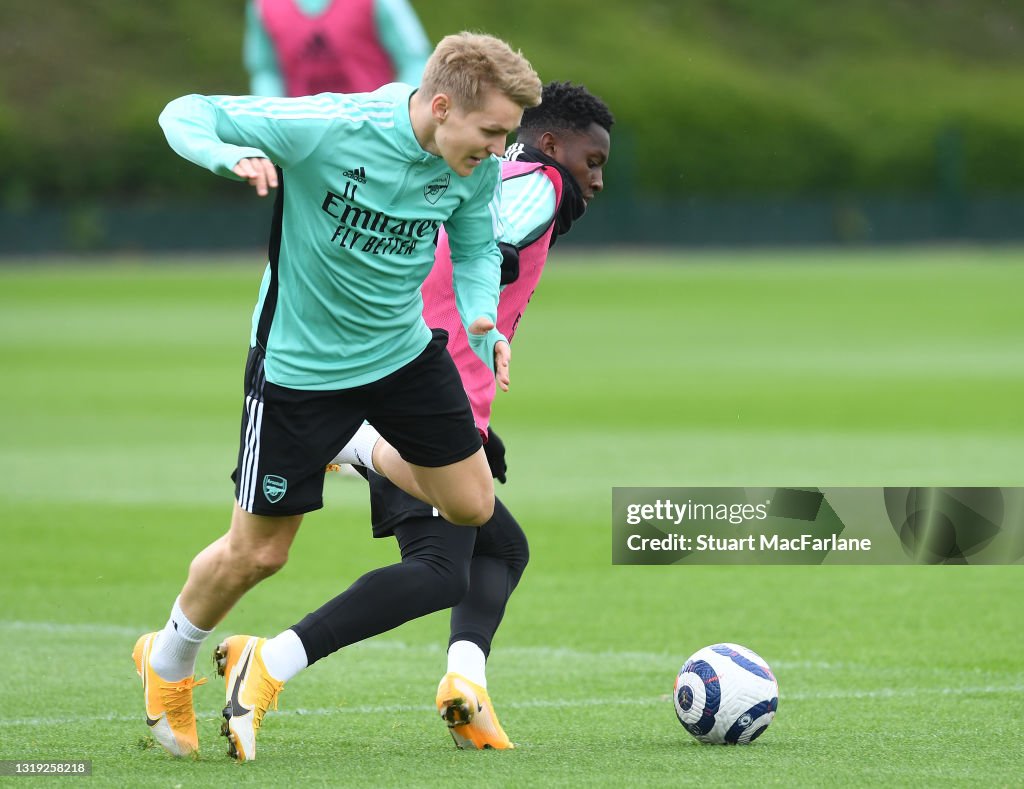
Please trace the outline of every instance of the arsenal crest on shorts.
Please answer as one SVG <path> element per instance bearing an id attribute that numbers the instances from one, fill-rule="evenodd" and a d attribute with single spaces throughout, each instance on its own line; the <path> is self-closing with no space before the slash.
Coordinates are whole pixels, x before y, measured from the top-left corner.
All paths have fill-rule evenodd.
<path id="1" fill-rule="evenodd" d="M 426 200 L 432 204 L 436 204 L 440 198 L 448 188 L 450 181 L 450 174 L 446 174 L 439 176 L 433 180 L 424 187 L 424 196 Z"/>
<path id="2" fill-rule="evenodd" d="M 270 503 L 277 503 L 286 493 L 288 484 L 286 479 L 277 475 L 268 474 L 264 476 L 262 487 L 264 495 Z"/>

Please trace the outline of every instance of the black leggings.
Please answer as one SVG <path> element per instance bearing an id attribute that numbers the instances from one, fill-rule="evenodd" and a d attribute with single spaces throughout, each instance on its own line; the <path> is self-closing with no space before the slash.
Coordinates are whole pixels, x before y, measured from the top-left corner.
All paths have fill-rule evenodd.
<path id="1" fill-rule="evenodd" d="M 393 528 L 402 554 L 402 562 L 367 572 L 342 593 L 292 627 L 303 643 L 309 665 L 343 647 L 394 628 L 410 620 L 447 608 L 452 608 L 450 643 L 463 639 L 477 644 L 487 656 L 509 599 L 529 561 L 527 537 L 506 507 L 496 498 L 494 516 L 482 527 L 456 526 L 439 517 L 413 517 Z"/>

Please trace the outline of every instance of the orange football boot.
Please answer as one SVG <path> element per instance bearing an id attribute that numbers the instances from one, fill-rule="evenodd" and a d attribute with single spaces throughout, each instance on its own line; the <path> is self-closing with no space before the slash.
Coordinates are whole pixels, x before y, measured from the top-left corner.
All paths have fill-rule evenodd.
<path id="1" fill-rule="evenodd" d="M 442 719 L 446 721 L 456 746 L 461 749 L 510 749 L 514 747 L 498 721 L 486 689 L 472 682 L 460 674 L 450 671 L 442 679 L 437 690 L 436 705 Z"/>
<path id="2" fill-rule="evenodd" d="M 186 756 L 196 754 L 199 748 L 196 721 L 193 705 L 193 688 L 206 682 L 205 678 L 196 681 L 194 675 L 176 682 L 163 680 L 152 668 L 150 659 L 158 632 L 153 632 L 140 637 L 133 648 L 132 656 L 143 685 L 147 724 L 158 743 L 174 756 Z"/>
<path id="3" fill-rule="evenodd" d="M 267 639 L 250 636 L 238 635 L 229 638 L 216 647 L 214 654 L 218 674 L 226 678 L 226 704 L 223 710 L 224 721 L 220 732 L 228 739 L 228 754 L 241 762 L 254 760 L 256 753 L 256 737 L 265 714 L 272 704 L 277 710 L 277 699 L 285 684 L 273 678 L 267 670 L 262 658 L 262 649 Z"/>

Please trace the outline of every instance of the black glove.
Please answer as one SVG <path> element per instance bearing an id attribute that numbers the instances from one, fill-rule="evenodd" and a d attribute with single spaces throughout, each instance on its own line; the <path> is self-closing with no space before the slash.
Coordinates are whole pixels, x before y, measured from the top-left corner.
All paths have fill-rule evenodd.
<path id="1" fill-rule="evenodd" d="M 500 285 L 505 285 L 513 283 L 518 279 L 519 273 L 519 250 L 514 246 L 500 241 L 498 245 L 502 255 L 501 268 Z"/>
<path id="2" fill-rule="evenodd" d="M 507 466 L 505 458 L 505 447 L 503 441 L 489 426 L 488 431 L 488 439 L 484 444 L 485 455 L 493 477 L 502 484 L 506 484 L 506 478 Z"/>

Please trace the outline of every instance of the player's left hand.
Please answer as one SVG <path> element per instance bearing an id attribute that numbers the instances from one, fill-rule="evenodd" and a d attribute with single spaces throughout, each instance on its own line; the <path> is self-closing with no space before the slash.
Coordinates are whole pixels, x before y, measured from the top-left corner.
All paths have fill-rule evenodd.
<path id="1" fill-rule="evenodd" d="M 511 357 L 511 350 L 507 340 L 498 340 L 494 346 L 494 365 L 495 377 L 499 387 L 504 391 L 508 392 L 510 383 L 510 374 L 509 369 Z M 485 316 L 480 316 L 468 328 L 470 335 L 484 335 L 495 328 L 495 323 Z"/>
<path id="2" fill-rule="evenodd" d="M 498 384 L 501 389 L 506 392 L 509 390 L 510 378 L 509 368 L 511 356 L 511 352 L 510 345 L 504 341 L 500 341 L 495 344 L 494 352 L 495 360 L 495 377 Z"/>

